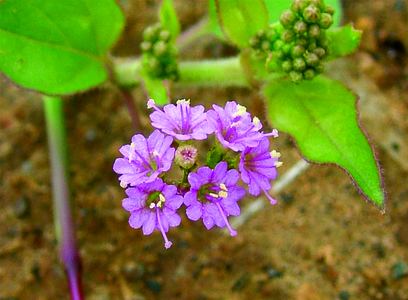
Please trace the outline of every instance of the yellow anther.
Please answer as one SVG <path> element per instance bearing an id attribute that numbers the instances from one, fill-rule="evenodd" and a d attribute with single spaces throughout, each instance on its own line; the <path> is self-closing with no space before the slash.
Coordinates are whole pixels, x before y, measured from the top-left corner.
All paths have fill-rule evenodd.
<path id="1" fill-rule="evenodd" d="M 190 104 L 190 100 L 182 99 L 178 100 L 177 100 L 176 104 Z"/>
<path id="2" fill-rule="evenodd" d="M 122 188 L 126 188 L 127 187 L 127 183 L 123 182 L 125 181 L 120 181 L 120 185 Z"/>
<path id="3" fill-rule="evenodd" d="M 260 122 L 259 118 L 255 117 L 253 119 L 253 124 L 256 126 L 260 124 Z"/>
<path id="4" fill-rule="evenodd" d="M 279 168 L 280 167 L 283 165 L 283 162 L 280 161 L 276 161 L 275 163 L 275 167 Z"/>
<path id="5" fill-rule="evenodd" d="M 279 158 L 281 157 L 281 153 L 275 150 L 272 150 L 270 153 L 271 157 L 274 158 Z"/>
<path id="6" fill-rule="evenodd" d="M 160 193 L 159 196 L 159 202 L 160 202 L 164 203 L 166 200 L 164 196 L 162 196 L 164 195 Z"/>
<path id="7" fill-rule="evenodd" d="M 219 192 L 218 195 L 223 198 L 227 198 L 228 196 L 228 195 L 227 191 L 223 190 Z"/>
<path id="8" fill-rule="evenodd" d="M 223 182 L 222 184 L 221 182 L 220 187 L 223 191 L 228 191 L 228 190 L 225 184 Z"/>
<path id="9" fill-rule="evenodd" d="M 238 104 L 237 107 L 237 111 L 232 115 L 235 117 L 244 115 L 246 112 L 246 107 Z"/>

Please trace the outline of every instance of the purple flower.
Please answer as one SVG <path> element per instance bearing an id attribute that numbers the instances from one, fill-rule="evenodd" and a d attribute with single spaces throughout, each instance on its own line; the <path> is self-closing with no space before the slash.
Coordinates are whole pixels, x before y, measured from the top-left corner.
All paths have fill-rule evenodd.
<path id="1" fill-rule="evenodd" d="M 125 188 L 129 185 L 135 186 L 142 182 L 147 183 L 154 181 L 161 173 L 169 170 L 172 164 L 175 152 L 174 148 L 170 147 L 173 141 L 172 137 L 166 136 L 156 129 L 147 139 L 142 134 L 133 135 L 131 144 L 122 146 L 119 150 L 124 157 L 116 159 L 113 166 L 113 169 L 116 173 L 121 175 L 119 178 L 121 186 Z"/>
<path id="2" fill-rule="evenodd" d="M 280 153 L 275 151 L 269 152 L 269 141 L 267 138 L 263 138 L 258 146 L 254 148 L 247 148 L 242 152 L 239 164 L 239 168 L 241 175 L 242 181 L 249 185 L 249 193 L 255 196 L 258 196 L 262 190 L 273 205 L 276 204 L 276 200 L 271 197 L 268 192 L 271 187 L 270 181 L 276 179 L 277 175 L 277 169 L 282 163 L 278 161 Z"/>
<path id="3" fill-rule="evenodd" d="M 218 140 L 220 141 L 222 145 L 235 151 L 242 151 L 247 147 L 256 147 L 264 136 L 277 136 L 277 132 L 275 129 L 272 133 L 266 134 L 259 131 L 262 127 L 262 125 L 259 119 L 255 117 L 251 120 L 251 115 L 247 112 L 245 107 L 238 104 L 234 101 L 230 101 L 226 103 L 225 108 L 223 108 L 217 105 L 213 105 L 213 110 L 208 110 L 207 115 L 210 123 L 214 130 Z"/>
<path id="4" fill-rule="evenodd" d="M 194 173 L 189 173 L 188 180 L 191 187 L 189 192 L 185 193 L 184 202 L 187 207 L 186 213 L 189 219 L 195 221 L 201 218 L 206 228 L 210 229 L 215 225 L 219 227 L 227 227 L 232 237 L 238 233 L 229 225 L 227 217 L 231 215 L 237 217 L 240 213 L 240 209 L 237 203 L 245 194 L 245 190 L 241 187 L 237 186 L 237 182 L 239 179 L 239 173 L 235 170 L 227 170 L 227 162 L 219 162 L 213 170 L 208 167 L 201 167 Z"/>
<path id="5" fill-rule="evenodd" d="M 188 140 L 192 139 L 199 140 L 203 140 L 207 138 L 207 135 L 213 132 L 212 128 L 208 124 L 207 117 L 202 105 L 191 107 L 189 100 L 178 100 L 176 105 L 170 104 L 164 106 L 163 111 L 155 105 L 154 100 L 150 99 L 147 104 L 147 108 L 153 108 L 155 111 L 149 115 L 153 126 L 156 128 L 161 130 L 165 133 L 174 137 L 179 140 Z"/>
<path id="6" fill-rule="evenodd" d="M 175 227 L 180 225 L 181 219 L 177 212 L 183 202 L 183 197 L 177 194 L 177 186 L 165 184 L 162 179 L 158 178 L 152 182 L 141 184 L 134 188 L 129 188 L 125 190 L 128 197 L 123 200 L 122 204 L 123 208 L 131 213 L 129 220 L 130 226 L 135 229 L 142 228 L 143 234 L 145 235 L 149 235 L 156 229 L 160 231 L 163 237 L 165 244 L 165 248 L 167 249 L 172 246 L 172 242 L 168 240 L 166 233 L 170 227 Z"/>

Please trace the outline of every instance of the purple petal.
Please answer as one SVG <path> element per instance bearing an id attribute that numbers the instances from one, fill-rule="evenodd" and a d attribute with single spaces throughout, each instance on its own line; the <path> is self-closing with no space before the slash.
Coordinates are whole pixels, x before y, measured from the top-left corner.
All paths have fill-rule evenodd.
<path id="1" fill-rule="evenodd" d="M 122 200 L 122 207 L 126 210 L 130 212 L 132 212 L 140 209 L 144 207 L 145 203 L 145 200 L 141 198 L 126 198 Z"/>
<path id="2" fill-rule="evenodd" d="M 217 183 L 221 182 L 224 177 L 225 177 L 227 173 L 227 169 L 228 165 L 226 162 L 222 161 L 218 163 L 214 169 L 212 180 L 212 182 Z"/>
<path id="3" fill-rule="evenodd" d="M 129 225 L 133 228 L 137 229 L 141 227 L 146 221 L 149 215 L 150 211 L 147 209 L 140 209 L 140 210 L 132 212 L 131 216 L 129 218 Z"/>
<path id="4" fill-rule="evenodd" d="M 188 218 L 193 221 L 196 221 L 201 218 L 202 214 L 202 205 L 200 202 L 196 201 L 194 204 L 188 207 L 187 206 L 186 213 Z"/>
<path id="5" fill-rule="evenodd" d="M 163 214 L 165 218 L 166 218 L 168 223 L 171 227 L 175 227 L 180 225 L 181 221 L 181 217 L 175 212 L 167 208 L 164 208 L 163 210 Z"/>
<path id="6" fill-rule="evenodd" d="M 132 166 L 127 159 L 121 158 L 117 158 L 114 163 L 113 168 L 114 171 L 118 174 L 123 174 L 135 172 Z"/>
<path id="7" fill-rule="evenodd" d="M 236 184 L 239 179 L 239 172 L 234 169 L 227 171 L 224 181 L 224 182 L 226 186 L 232 186 Z"/>
<path id="8" fill-rule="evenodd" d="M 145 222 L 144 223 L 142 229 L 144 235 L 150 235 L 154 230 L 156 226 L 156 216 L 155 212 L 151 211 L 148 211 L 148 215 Z"/>
<path id="9" fill-rule="evenodd" d="M 166 199 L 165 206 L 170 208 L 174 210 L 177 210 L 182 205 L 184 200 L 182 196 L 178 195 L 175 195 L 171 197 Z"/>

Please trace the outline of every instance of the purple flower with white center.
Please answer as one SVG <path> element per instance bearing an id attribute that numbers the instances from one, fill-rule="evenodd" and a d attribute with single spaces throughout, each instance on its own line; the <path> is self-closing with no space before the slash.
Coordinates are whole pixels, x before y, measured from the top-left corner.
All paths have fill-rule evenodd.
<path id="1" fill-rule="evenodd" d="M 254 148 L 247 148 L 242 152 L 239 164 L 239 169 L 241 174 L 241 178 L 244 183 L 248 184 L 249 188 L 249 192 L 251 195 L 258 196 L 262 190 L 272 204 L 277 204 L 276 200 L 272 198 L 268 192 L 271 187 L 270 181 L 277 178 L 277 169 L 282 163 L 278 161 L 280 153 L 274 150 L 269 153 L 269 141 L 267 138 L 263 138 L 258 146 Z"/>
<path id="2" fill-rule="evenodd" d="M 260 132 L 262 125 L 259 119 L 255 117 L 251 120 L 251 115 L 247 112 L 245 107 L 238 104 L 234 101 L 230 101 L 226 103 L 225 108 L 223 108 L 217 105 L 213 105 L 213 110 L 208 110 L 207 115 L 210 123 L 214 130 L 218 140 L 220 141 L 222 145 L 237 152 L 243 150 L 248 147 L 256 147 L 263 137 L 273 136 L 277 138 L 278 132 L 275 130 L 267 134 Z"/>
<path id="3" fill-rule="evenodd" d="M 177 194 L 177 187 L 173 185 L 167 185 L 162 179 L 158 178 L 152 182 L 141 184 L 134 188 L 129 188 L 125 190 L 128 197 L 123 200 L 122 204 L 123 208 L 131 213 L 129 220 L 130 227 L 137 229 L 142 228 L 143 234 L 145 235 L 149 235 L 156 229 L 160 231 L 164 240 L 164 245 L 166 249 L 171 248 L 172 242 L 168 240 L 166 232 L 168 232 L 170 227 L 175 227 L 180 225 L 181 219 L 177 211 L 183 203 L 183 197 Z"/>
<path id="4" fill-rule="evenodd" d="M 126 188 L 128 185 L 135 186 L 141 183 L 148 183 L 154 181 L 161 173 L 169 170 L 173 161 L 175 153 L 175 149 L 171 147 L 174 138 L 165 135 L 158 130 L 156 130 L 146 139 L 142 134 L 133 135 L 131 144 L 122 146 L 119 150 L 123 157 L 115 160 L 113 167 L 113 169 L 116 173 L 121 175 L 119 178 L 121 187 Z"/>
<path id="5" fill-rule="evenodd" d="M 238 216 L 240 213 L 240 209 L 237 203 L 245 194 L 245 190 L 237 185 L 239 178 L 239 173 L 235 170 L 227 170 L 227 162 L 219 162 L 213 170 L 208 167 L 201 167 L 195 172 L 189 174 L 188 179 L 191 187 L 189 192 L 184 195 L 184 202 L 187 207 L 186 213 L 189 219 L 195 221 L 202 219 L 204 224 L 207 229 L 211 229 L 215 225 L 219 227 L 227 227 L 231 236 L 235 236 L 237 233 L 230 225 L 227 218 L 229 216 Z"/>
<path id="6" fill-rule="evenodd" d="M 156 106 L 154 100 L 150 99 L 147 104 L 147 108 L 153 108 L 155 111 L 149 115 L 153 126 L 167 134 L 172 136 L 179 140 L 188 140 L 192 139 L 199 140 L 203 140 L 207 138 L 207 135 L 213 133 L 212 129 L 208 124 L 207 118 L 204 107 L 201 105 L 191 107 L 189 100 L 178 100 L 176 105 L 172 104 L 165 105 L 162 110 Z"/>

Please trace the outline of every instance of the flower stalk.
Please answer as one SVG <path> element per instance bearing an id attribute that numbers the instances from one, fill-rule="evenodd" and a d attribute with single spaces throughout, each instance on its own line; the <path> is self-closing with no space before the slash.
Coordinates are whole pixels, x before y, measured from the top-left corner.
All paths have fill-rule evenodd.
<path id="1" fill-rule="evenodd" d="M 83 300 L 80 273 L 81 267 L 79 253 L 77 249 L 73 222 L 71 214 L 69 199 L 69 192 L 67 170 L 67 162 L 68 156 L 65 126 L 63 111 L 63 102 L 61 98 L 55 97 L 44 96 L 43 100 L 47 130 L 49 148 L 51 161 L 54 223 L 57 241 L 58 241 L 60 258 L 64 265 L 68 280 L 71 297 L 72 300 Z"/>
<path id="2" fill-rule="evenodd" d="M 190 61 L 180 62 L 179 67 L 179 71 L 180 75 L 179 80 L 174 84 L 181 86 L 202 86 L 206 87 L 217 86 L 223 86 L 248 87 L 249 85 L 246 78 L 238 57 L 232 57 L 220 59 L 197 61 Z M 140 84 L 141 80 L 140 73 L 142 69 L 141 66 L 140 59 L 136 58 L 129 59 L 115 58 L 113 61 L 113 68 L 114 78 L 117 84 L 122 87 L 131 87 Z"/>

